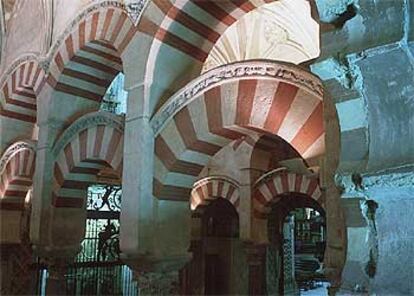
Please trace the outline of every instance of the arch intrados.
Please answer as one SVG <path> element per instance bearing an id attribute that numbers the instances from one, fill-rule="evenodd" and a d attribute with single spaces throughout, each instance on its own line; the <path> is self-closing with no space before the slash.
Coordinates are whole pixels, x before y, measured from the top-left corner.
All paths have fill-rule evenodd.
<path id="1" fill-rule="evenodd" d="M 259 59 L 232 63 L 209 70 L 190 82 L 179 90 L 165 102 L 160 109 L 155 112 L 151 118 L 151 124 L 157 136 L 166 123 L 170 120 L 181 110 L 208 91 L 224 84 L 236 81 L 261 79 L 270 80 L 277 82 L 282 82 L 293 85 L 306 92 L 311 96 L 315 97 L 322 101 L 324 94 L 324 90 L 320 79 L 315 75 L 299 67 L 289 63 L 283 62 L 275 62 Z"/>
<path id="2" fill-rule="evenodd" d="M 58 139 L 53 147 L 52 152 L 56 160 L 54 167 L 54 205 L 58 207 L 81 207 L 83 203 L 83 199 L 79 199 L 75 202 L 71 204 L 72 200 L 66 202 L 65 196 L 60 194 L 61 189 L 72 188 L 81 190 L 80 197 L 89 185 L 97 182 L 99 176 L 105 176 L 109 178 L 121 179 L 122 175 L 123 145 L 123 125 L 120 117 L 101 111 L 86 115 L 73 122 Z M 83 174 L 85 178 L 80 178 L 78 174 Z"/>
<path id="3" fill-rule="evenodd" d="M 31 188 L 33 181 L 33 177 L 35 166 L 35 150 L 33 142 L 20 141 L 13 144 L 4 152 L 0 160 L 0 195 L 2 204 L 2 208 L 8 209 L 22 210 L 24 205 L 25 198 L 29 189 Z"/>
<path id="4" fill-rule="evenodd" d="M 197 212 L 205 208 L 214 201 L 221 198 L 229 201 L 235 208 L 237 212 L 239 204 L 240 199 L 239 186 L 238 182 L 228 177 L 222 176 L 210 176 L 197 181 L 194 185 L 190 195 L 190 206 L 191 210 Z"/>
<path id="5" fill-rule="evenodd" d="M 48 58 L 50 63 L 49 70 L 48 83 L 54 91 L 78 98 L 86 99 L 90 110 L 96 110 L 98 105 L 101 101 L 111 83 L 118 73 L 123 71 L 123 61 L 122 56 L 123 52 L 135 34 L 136 28 L 123 6 L 112 1 L 107 1 L 102 3 L 90 5 L 77 17 L 72 22 L 62 34 L 50 52 Z M 71 107 L 68 112 L 77 113 Z"/>
<path id="6" fill-rule="evenodd" d="M 207 237 L 210 236 L 217 236 L 217 231 L 222 234 L 218 236 L 233 237 L 239 236 L 240 231 L 240 227 L 239 214 L 236 209 L 234 205 L 228 200 L 220 197 L 220 198 L 213 200 L 210 204 L 206 205 L 201 214 L 202 230 L 201 234 Z M 209 233 L 209 223 L 212 219 L 213 225 L 213 233 Z M 218 222 L 221 227 L 217 227 L 217 225 L 214 225 Z M 221 223 L 225 223 L 224 225 Z"/>
<path id="7" fill-rule="evenodd" d="M 326 212 L 322 205 L 308 195 L 304 194 L 300 192 L 291 192 L 287 193 L 281 194 L 275 198 L 281 197 L 277 202 L 271 204 L 272 211 L 273 210 L 278 207 L 282 207 L 287 210 L 287 215 L 291 211 L 300 208 L 310 208 L 318 211 L 321 216 L 325 219 L 326 215 Z"/>
<path id="8" fill-rule="evenodd" d="M 1 80 L 1 115 L 7 118 L 11 118 L 27 122 L 33 124 L 36 122 L 37 114 L 37 100 L 39 89 L 42 86 L 45 73 L 38 63 L 37 57 L 29 55 L 15 61 L 4 74 Z"/>
<path id="9" fill-rule="evenodd" d="M 314 177 L 316 176 L 311 177 L 306 175 L 293 173 L 288 172 L 285 168 L 280 168 L 265 174 L 257 180 L 253 188 L 253 202 L 254 214 L 257 218 L 262 219 L 266 217 L 271 210 L 272 205 L 278 202 L 285 197 L 292 194 L 296 196 L 305 196 L 316 201 L 323 208 L 323 195 L 319 184 L 319 180 Z"/>
<path id="10" fill-rule="evenodd" d="M 190 60 L 180 63 L 183 69 L 176 68 L 176 70 L 170 79 L 171 82 L 175 81 L 174 85 L 179 87 L 199 76 L 204 62 L 216 42 L 226 30 L 231 25 L 247 13 L 265 4 L 275 2 L 274 0 L 267 0 L 262 2 L 252 1 L 246 1 L 238 3 L 235 1 L 222 1 L 217 5 L 211 1 L 206 3 L 204 8 L 197 7 L 193 4 L 201 4 L 204 1 L 198 1 L 199 3 L 192 1 L 184 1 L 180 2 L 179 8 L 170 3 L 166 5 L 161 5 L 162 1 L 153 5 L 148 5 L 144 11 L 141 20 L 138 25 L 138 30 L 152 37 L 152 42 L 150 47 L 148 56 L 155 57 L 148 60 L 146 66 L 145 81 L 152 81 L 159 67 L 163 67 L 162 56 L 170 56 L 164 52 L 166 50 L 173 53 L 177 58 Z M 153 108 L 164 104 L 165 96 L 178 89 L 176 88 L 160 94 L 151 94 L 150 99 L 155 101 Z M 181 28 L 189 28 L 195 31 L 188 35 L 194 35 L 190 42 L 185 40 L 187 36 L 182 30 L 174 31 L 174 27 Z M 318 15 L 316 5 L 314 1 L 309 1 L 311 6 L 311 15 L 318 23 Z M 206 18 L 202 17 L 204 24 L 191 16 L 201 12 L 207 14 Z M 209 13 L 205 11 L 217 9 L 219 5 L 219 13 Z M 229 6 L 225 9 L 220 9 L 221 5 Z M 205 23 L 205 22 L 211 18 L 211 23 Z M 165 44 L 169 46 L 162 46 Z"/>
<path id="11" fill-rule="evenodd" d="M 207 73 L 171 99 L 150 121 L 156 135 L 155 148 L 157 158 L 164 167 L 161 171 L 156 170 L 155 195 L 164 198 L 172 188 L 164 189 L 164 182 L 170 173 L 179 173 L 193 176 L 197 176 L 206 164 L 204 159 L 194 161 L 187 158 L 186 152 L 193 151 L 201 153 L 210 158 L 231 141 L 253 134 L 260 136 L 265 133 L 278 134 L 283 138 L 289 136 L 289 143 L 304 156 L 311 156 L 322 149 L 324 132 L 322 110 L 322 87 L 318 78 L 296 67 L 290 65 L 268 62 L 256 62 L 248 62 L 236 63 Z M 278 106 L 279 102 L 287 99 L 290 103 L 285 109 Z M 183 196 L 187 193 L 184 186 L 175 191 Z M 269 104 L 262 105 L 260 99 L 264 97 L 270 98 Z M 183 144 L 176 145 L 177 130 Z M 291 126 L 290 121 L 299 122 Z M 184 166 L 190 169 L 183 170 Z"/>

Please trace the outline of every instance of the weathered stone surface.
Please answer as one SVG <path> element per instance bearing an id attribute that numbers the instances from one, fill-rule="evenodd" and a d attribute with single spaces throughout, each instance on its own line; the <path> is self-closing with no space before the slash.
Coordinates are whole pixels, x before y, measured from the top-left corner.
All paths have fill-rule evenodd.
<path id="1" fill-rule="evenodd" d="M 376 222 L 378 233 L 378 244 L 379 253 L 377 265 L 377 271 L 372 283 L 372 291 L 380 295 L 411 295 L 414 291 L 414 229 L 412 226 L 412 214 L 414 211 L 414 185 L 410 188 L 388 188 L 380 187 L 369 190 L 368 194 L 377 202 L 379 206 L 377 211 Z"/>
<path id="2" fill-rule="evenodd" d="M 414 60 L 410 57 L 406 55 L 402 49 L 396 48 L 389 51 L 381 52 L 356 62 L 356 64 L 359 68 L 363 77 L 363 85 L 362 89 L 368 107 L 369 135 L 370 140 L 368 170 L 373 171 L 407 164 L 414 163 L 414 125 L 414 70 L 411 65 Z"/>

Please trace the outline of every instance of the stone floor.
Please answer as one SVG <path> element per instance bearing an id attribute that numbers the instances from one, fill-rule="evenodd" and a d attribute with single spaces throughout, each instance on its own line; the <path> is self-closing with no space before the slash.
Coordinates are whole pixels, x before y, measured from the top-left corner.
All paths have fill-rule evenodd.
<path id="1" fill-rule="evenodd" d="M 315 289 L 310 290 L 306 291 L 300 291 L 300 295 L 303 296 L 323 296 L 328 295 L 327 293 L 327 289 L 328 283 L 322 283 L 322 286 Z"/>

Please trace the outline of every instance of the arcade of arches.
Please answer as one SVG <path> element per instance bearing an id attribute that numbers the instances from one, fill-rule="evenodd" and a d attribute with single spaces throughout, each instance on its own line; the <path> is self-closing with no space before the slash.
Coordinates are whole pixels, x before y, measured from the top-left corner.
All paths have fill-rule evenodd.
<path id="1" fill-rule="evenodd" d="M 414 295 L 414 228 L 410 225 L 414 209 L 414 76 L 414 1 L 408 0 L 72 0 L 9 0 L 0 0 L 0 221 L 1 295 L 308 295 Z"/>

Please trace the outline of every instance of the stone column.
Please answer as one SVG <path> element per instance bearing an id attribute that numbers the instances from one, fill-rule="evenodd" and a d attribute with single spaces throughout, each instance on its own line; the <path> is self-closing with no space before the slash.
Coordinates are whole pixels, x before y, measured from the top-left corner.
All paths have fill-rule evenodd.
<path id="1" fill-rule="evenodd" d="M 249 168 L 243 168 L 239 171 L 241 171 L 240 182 L 240 186 L 239 190 L 240 194 L 239 217 L 239 223 L 240 239 L 243 241 L 252 241 L 252 223 L 250 213 L 252 213 L 251 192 L 252 185 L 251 182 L 251 173 Z"/>
<path id="2" fill-rule="evenodd" d="M 12 260 L 13 252 L 12 250 L 18 246 L 15 245 L 7 244 L 4 244 L 0 245 L 0 261 L 1 265 L 0 280 L 0 294 L 3 295 L 12 294 L 11 289 L 12 291 L 13 279 L 13 264 Z"/>
<path id="3" fill-rule="evenodd" d="M 284 240 L 283 245 L 283 271 L 284 293 L 286 295 L 298 295 L 299 293 L 295 279 L 294 256 L 294 216 L 289 217 L 287 222 L 284 223 L 283 228 L 283 236 Z"/>
<path id="4" fill-rule="evenodd" d="M 248 266 L 249 270 L 249 280 L 248 291 L 249 295 L 262 295 L 266 294 L 266 290 L 265 283 L 266 283 L 265 276 L 265 265 L 266 249 L 265 245 L 246 244 L 245 249 L 247 253 Z"/>
<path id="5" fill-rule="evenodd" d="M 67 272 L 67 267 L 70 260 L 61 258 L 51 258 L 46 260 L 48 267 L 48 277 L 46 287 L 46 295 L 66 295 L 66 280 L 65 276 Z"/>
<path id="6" fill-rule="evenodd" d="M 0 249 L 1 268 L 0 277 L 0 295 L 31 295 L 35 292 L 34 288 L 36 279 L 35 272 L 32 265 L 33 259 L 30 246 L 23 244 L 1 244 Z"/>
<path id="7" fill-rule="evenodd" d="M 324 274 L 329 280 L 331 286 L 330 295 L 334 295 L 341 285 L 342 280 L 341 275 L 345 263 L 346 251 L 346 231 L 343 210 L 340 202 L 341 196 L 340 192 L 336 185 L 335 181 L 336 171 L 340 162 L 341 146 L 340 128 L 334 101 L 328 91 L 324 95 L 324 115 L 326 154 L 321 164 L 320 177 L 324 204 L 324 208 L 326 212 L 326 223 L 327 227 L 326 240 L 326 247 L 324 259 Z"/>
<path id="8" fill-rule="evenodd" d="M 125 124 L 123 171 L 123 191 L 120 220 L 120 239 L 121 257 L 131 268 L 139 274 L 146 272 L 163 273 L 173 271 L 178 272 L 192 256 L 188 253 L 190 242 L 190 210 L 188 201 L 160 200 L 153 196 L 154 160 L 154 134 L 150 122 L 150 115 L 148 109 L 148 103 L 145 99 L 146 84 L 139 84 L 128 88 L 128 109 Z"/>
<path id="9" fill-rule="evenodd" d="M 40 248 L 37 246 L 35 246 L 33 251 L 41 260 L 42 265 L 47 267 L 48 277 L 46 283 L 46 295 L 66 295 L 66 281 L 65 276 L 69 265 L 74 262 L 74 257 L 78 254 L 80 250 L 80 246 L 53 248 L 49 247 L 45 248 Z"/>
<path id="10" fill-rule="evenodd" d="M 145 85 L 141 84 L 128 90 L 128 108 L 125 124 L 123 171 L 123 192 L 121 208 L 120 225 L 120 245 L 123 255 L 130 257 L 142 253 L 152 252 L 153 248 L 154 218 L 154 198 L 152 193 L 153 187 L 154 155 L 154 136 L 153 131 L 150 125 L 150 117 L 146 109 L 144 99 Z"/>
<path id="11" fill-rule="evenodd" d="M 140 296 L 149 295 L 177 295 L 181 294 L 179 283 L 179 275 L 178 271 L 170 271 L 168 272 L 144 272 L 136 274 L 136 279 L 138 283 L 138 290 Z"/>
<path id="12" fill-rule="evenodd" d="M 52 197 L 53 175 L 53 165 L 55 160 L 52 151 L 53 144 L 60 129 L 63 124 L 61 122 L 49 120 L 39 122 L 39 136 L 36 155 L 36 165 L 35 170 L 36 172 L 33 179 L 33 187 L 32 210 L 30 222 L 30 239 L 33 245 L 37 246 L 37 248 L 43 248 L 52 244 L 51 227 L 50 223 L 52 214 Z"/>

